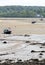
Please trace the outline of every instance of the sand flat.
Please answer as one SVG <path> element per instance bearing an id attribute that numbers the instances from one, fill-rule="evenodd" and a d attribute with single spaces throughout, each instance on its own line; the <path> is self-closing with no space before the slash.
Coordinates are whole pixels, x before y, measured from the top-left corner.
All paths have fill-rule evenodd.
<path id="1" fill-rule="evenodd" d="M 44 17 L 42 22 L 40 19 L 42 18 L 16 18 L 12 19 L 14 18 L 8 18 L 10 19 L 6 18 L 8 19 L 3 18 L 5 19 L 0 19 L 0 34 L 2 34 L 4 29 L 8 28 L 11 29 L 13 35 L 14 34 L 18 35 L 29 34 L 45 34 L 45 19 Z M 32 24 L 32 21 L 36 21 L 36 23 L 34 24 Z"/>

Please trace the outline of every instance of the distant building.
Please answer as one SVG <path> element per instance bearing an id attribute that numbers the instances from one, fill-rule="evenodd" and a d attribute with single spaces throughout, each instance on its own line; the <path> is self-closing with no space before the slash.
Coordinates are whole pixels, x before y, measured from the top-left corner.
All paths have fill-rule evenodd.
<path id="1" fill-rule="evenodd" d="M 39 14 L 36 14 L 36 17 L 39 17 L 43 18 L 43 16 Z"/>

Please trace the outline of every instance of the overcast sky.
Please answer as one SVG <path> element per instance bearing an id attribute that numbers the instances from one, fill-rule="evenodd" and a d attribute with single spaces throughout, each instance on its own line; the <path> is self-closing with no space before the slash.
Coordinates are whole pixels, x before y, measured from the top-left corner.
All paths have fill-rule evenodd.
<path id="1" fill-rule="evenodd" d="M 45 0 L 0 0 L 0 6 L 11 5 L 17 5 L 30 6 L 45 6 Z"/>

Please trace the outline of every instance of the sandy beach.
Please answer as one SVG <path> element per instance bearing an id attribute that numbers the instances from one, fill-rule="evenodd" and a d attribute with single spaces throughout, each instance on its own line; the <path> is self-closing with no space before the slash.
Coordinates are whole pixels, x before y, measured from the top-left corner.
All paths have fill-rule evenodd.
<path id="1" fill-rule="evenodd" d="M 9 28 L 12 32 L 12 34 L 18 35 L 31 34 L 45 34 L 45 19 L 44 17 L 42 22 L 40 19 L 42 18 L 13 18 L 15 19 L 11 18 L 13 19 L 9 18 L 7 19 L 3 18 L 5 19 L 0 19 L 0 34 L 3 34 L 4 29 L 5 29 Z M 32 24 L 32 21 L 36 21 L 36 23 L 34 24 Z"/>
<path id="2" fill-rule="evenodd" d="M 30 62 L 32 58 L 33 59 L 32 61 L 33 63 L 33 60 L 37 59 L 40 61 L 44 60 L 45 58 L 45 18 L 43 18 L 43 21 L 40 21 L 40 18 L 13 18 L 15 19 L 9 18 L 8 19 L 2 18 L 4 19 L 0 19 L 0 63 L 4 63 L 10 60 L 12 60 L 10 61 L 14 63 L 17 62 L 19 61 L 17 60 L 21 60 L 23 62 L 28 60 L 29 61 L 30 59 Z M 5 29 L 8 29 L 12 31 L 12 34 L 8 34 L 7 36 L 7 34 L 3 34 Z M 36 21 L 36 23 L 32 24 L 32 21 Z"/>

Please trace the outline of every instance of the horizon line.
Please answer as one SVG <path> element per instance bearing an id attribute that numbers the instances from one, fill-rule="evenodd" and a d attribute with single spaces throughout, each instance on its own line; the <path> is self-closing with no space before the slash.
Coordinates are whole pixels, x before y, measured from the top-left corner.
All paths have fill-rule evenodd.
<path id="1" fill-rule="evenodd" d="M 26 7 L 31 6 L 34 7 L 32 6 L 37 7 L 45 7 L 45 6 L 35 5 L 0 5 L 1 7 L 6 6 L 28 6 Z"/>

